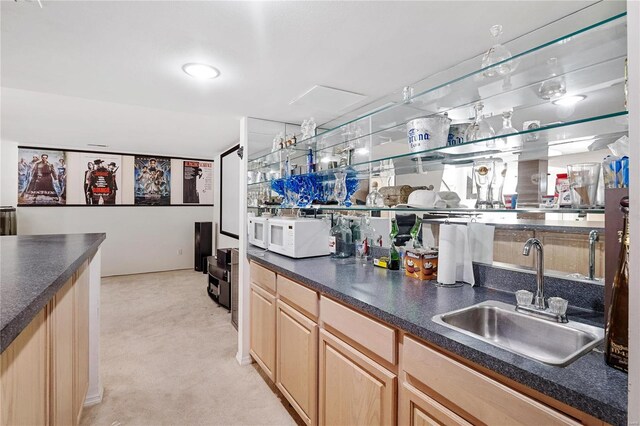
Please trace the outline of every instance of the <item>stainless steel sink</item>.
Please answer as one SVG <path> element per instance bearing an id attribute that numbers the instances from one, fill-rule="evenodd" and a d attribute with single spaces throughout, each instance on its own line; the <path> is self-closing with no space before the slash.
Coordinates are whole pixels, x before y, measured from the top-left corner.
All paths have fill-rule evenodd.
<path id="1" fill-rule="evenodd" d="M 572 321 L 565 324 L 557 323 L 529 316 L 515 311 L 515 306 L 496 301 L 486 301 L 469 307 L 432 317 L 435 322 L 509 351 L 550 365 L 565 366 L 569 364 L 598 345 L 604 339 L 604 329 Z"/>

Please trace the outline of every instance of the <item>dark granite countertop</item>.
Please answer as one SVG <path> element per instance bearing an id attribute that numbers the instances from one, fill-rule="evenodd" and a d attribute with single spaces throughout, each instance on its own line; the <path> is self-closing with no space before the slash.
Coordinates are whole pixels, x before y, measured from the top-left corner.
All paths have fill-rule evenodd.
<path id="1" fill-rule="evenodd" d="M 514 297 L 512 293 L 485 287 L 465 285 L 459 288 L 442 288 L 406 277 L 403 272 L 386 270 L 367 265 L 358 265 L 352 261 L 334 260 L 327 257 L 304 259 L 293 259 L 268 252 L 248 252 L 249 258 L 293 279 L 425 340 L 495 372 L 614 425 L 626 425 L 627 413 L 627 375 L 605 365 L 603 353 L 593 350 L 566 367 L 550 366 L 512 353 L 433 322 L 431 318 L 435 315 L 462 308 L 487 300 L 496 300 L 514 304 Z M 602 325 L 602 313 L 574 309 L 568 312 L 570 319 Z"/>
<path id="2" fill-rule="evenodd" d="M 44 307 L 84 261 L 93 256 L 106 236 L 103 232 L 93 234 L 74 234 L 15 236 L 0 236 L 0 353 L 7 347 Z"/>

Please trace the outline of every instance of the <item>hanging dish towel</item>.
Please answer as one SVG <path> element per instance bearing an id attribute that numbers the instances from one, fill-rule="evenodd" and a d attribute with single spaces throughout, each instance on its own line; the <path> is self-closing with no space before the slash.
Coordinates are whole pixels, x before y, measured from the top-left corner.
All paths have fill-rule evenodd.
<path id="1" fill-rule="evenodd" d="M 495 226 L 474 222 L 468 223 L 469 242 L 471 251 L 472 261 L 488 264 L 493 264 L 494 238 Z"/>
<path id="2" fill-rule="evenodd" d="M 471 250 L 469 242 L 468 228 L 464 225 L 445 224 L 440 225 L 439 236 L 438 275 L 438 283 L 448 285 L 458 282 L 463 282 L 474 285 L 475 283 L 473 272 Z"/>

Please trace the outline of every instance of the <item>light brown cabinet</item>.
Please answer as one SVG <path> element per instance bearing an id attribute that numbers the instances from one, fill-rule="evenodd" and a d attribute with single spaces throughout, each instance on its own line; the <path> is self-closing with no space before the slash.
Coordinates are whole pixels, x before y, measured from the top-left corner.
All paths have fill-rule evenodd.
<path id="1" fill-rule="evenodd" d="M 318 328 L 317 324 L 281 300 L 277 300 L 277 352 L 276 385 L 298 413 L 306 424 L 311 425 L 317 424 L 317 404 Z"/>
<path id="2" fill-rule="evenodd" d="M 475 370 L 409 337 L 405 337 L 403 344 L 403 372 L 417 383 L 432 392 L 447 409 L 455 412 L 472 424 L 521 425 L 579 425 L 575 420 L 514 390 Z M 442 411 L 423 406 L 424 411 L 434 417 Z M 411 413 L 405 413 L 403 417 L 411 416 Z M 405 403 L 402 409 L 408 409 Z"/>
<path id="3" fill-rule="evenodd" d="M 251 277 L 251 354 L 307 425 L 396 425 L 425 426 L 429 425 L 468 426 L 472 424 L 553 425 L 601 424 L 588 415 L 514 383 L 505 384 L 505 377 L 487 375 L 481 368 L 460 362 L 453 356 L 405 334 L 393 327 L 330 298 L 304 286 L 254 263 L 251 269 L 259 274 Z"/>
<path id="4" fill-rule="evenodd" d="M 74 328 L 74 292 L 73 283 L 70 279 L 56 294 L 52 302 L 52 310 L 50 319 L 51 329 L 51 423 L 55 425 L 70 425 L 75 424 L 75 416 L 73 412 L 74 400 Z"/>
<path id="5" fill-rule="evenodd" d="M 396 376 L 360 352 L 331 334 L 324 330 L 320 330 L 319 405 L 319 425 L 394 425 L 396 418 Z"/>
<path id="6" fill-rule="evenodd" d="M 254 359 L 260 366 L 271 380 L 275 382 L 276 376 L 276 298 L 272 295 L 253 283 L 250 290 L 250 353 Z"/>
<path id="7" fill-rule="evenodd" d="M 48 362 L 49 358 L 47 312 L 47 307 L 41 311 L 4 351 L 0 356 L 0 425 L 48 425 L 49 409 L 49 369 Z"/>
<path id="8" fill-rule="evenodd" d="M 89 382 L 89 272 L 86 262 L 58 291 L 47 305 L 3 352 L 0 358 L 1 370 L 0 420 L 2 425 L 78 425 Z"/>
<path id="9" fill-rule="evenodd" d="M 470 426 L 472 425 L 455 413 L 414 387 L 405 380 L 401 386 L 399 401 L 399 424 L 403 425 L 420 426 L 433 426 L 437 425 L 450 426 Z"/>

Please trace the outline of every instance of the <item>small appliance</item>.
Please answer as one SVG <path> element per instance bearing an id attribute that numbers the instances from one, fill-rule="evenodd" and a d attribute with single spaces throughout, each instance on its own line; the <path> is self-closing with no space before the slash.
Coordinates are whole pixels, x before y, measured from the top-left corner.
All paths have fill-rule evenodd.
<path id="1" fill-rule="evenodd" d="M 329 222 L 320 219 L 302 218 L 271 218 L 268 222 L 268 250 L 277 253 L 294 258 L 302 258 L 329 255 L 329 246 L 328 242 L 330 227 Z"/>
<path id="2" fill-rule="evenodd" d="M 269 218 L 261 216 L 260 217 L 252 216 L 248 218 L 248 240 L 250 244 L 266 249 L 268 248 L 268 224 Z"/>

